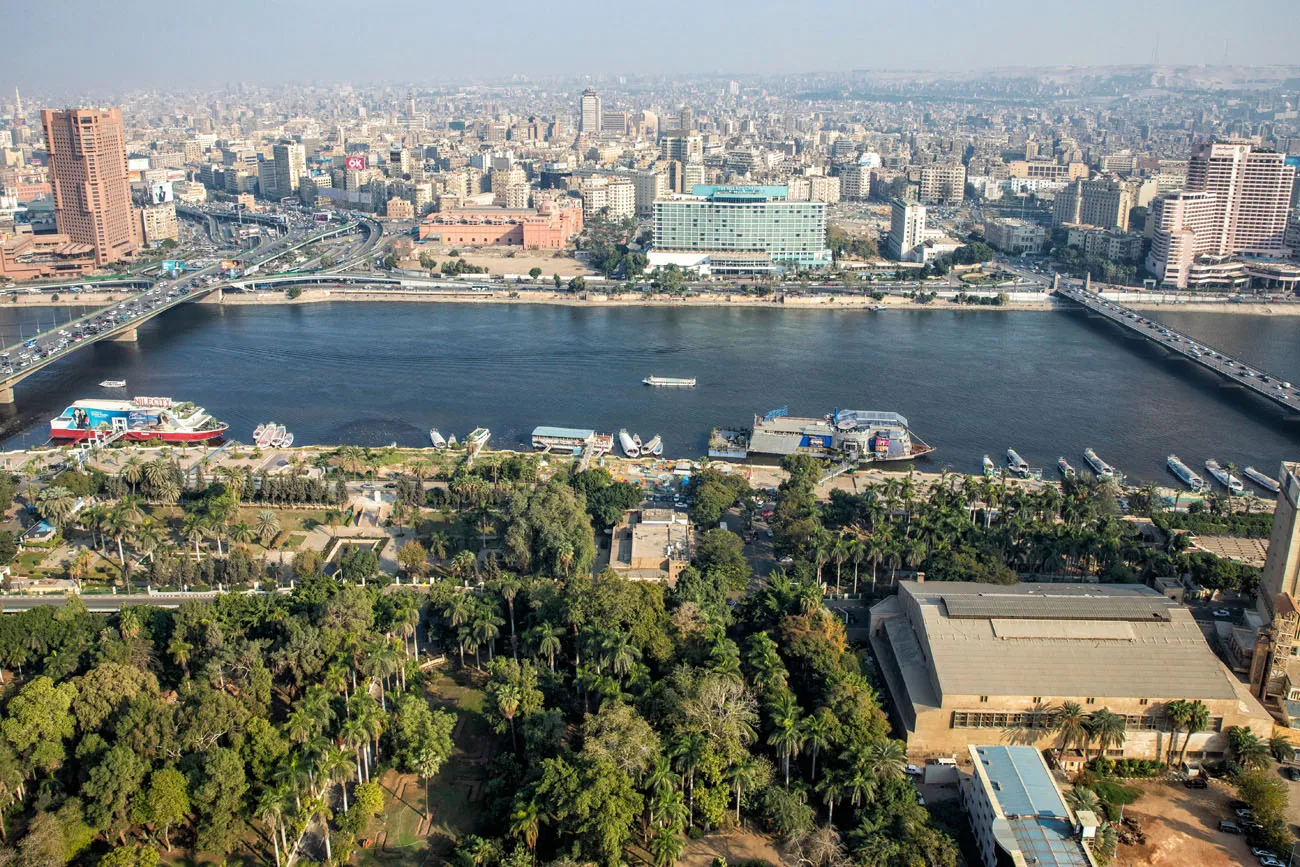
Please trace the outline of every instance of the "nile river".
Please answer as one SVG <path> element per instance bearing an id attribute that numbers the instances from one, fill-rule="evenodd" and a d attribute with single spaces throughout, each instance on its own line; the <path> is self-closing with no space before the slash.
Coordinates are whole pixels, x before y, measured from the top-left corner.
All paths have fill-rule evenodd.
<path id="1" fill-rule="evenodd" d="M 96 385 L 102 379 L 126 379 L 130 395 L 161 395 L 195 401 L 232 426 L 232 437 L 247 441 L 257 423 L 275 419 L 295 433 L 298 444 L 427 445 L 430 426 L 461 436 L 480 424 L 490 428 L 495 447 L 526 447 L 532 427 L 541 424 L 663 434 L 667 456 L 701 456 L 713 425 L 749 425 L 753 414 L 788 405 L 792 414 L 820 415 L 836 407 L 899 411 L 937 451 L 917 466 L 978 472 L 984 452 L 1000 462 L 1007 446 L 1052 475 L 1058 454 L 1080 467 L 1087 445 L 1135 479 L 1169 482 L 1164 457 L 1173 450 L 1197 470 L 1208 456 L 1274 473 L 1280 459 L 1300 458 L 1300 425 L 1271 421 L 1249 400 L 1077 313 L 930 310 L 873 312 L 803 310 L 335 302 L 296 306 L 185 305 L 141 327 L 139 344 L 98 343 L 18 384 L 16 406 L 3 413 L 4 447 L 20 448 L 46 440 L 49 419 L 76 398 L 112 396 Z M 1170 312 L 1156 318 L 1300 384 L 1300 318 Z M 11 339 L 71 310 L 0 310 L 0 334 Z M 640 384 L 646 374 L 698 377 L 695 390 L 651 389 Z"/>

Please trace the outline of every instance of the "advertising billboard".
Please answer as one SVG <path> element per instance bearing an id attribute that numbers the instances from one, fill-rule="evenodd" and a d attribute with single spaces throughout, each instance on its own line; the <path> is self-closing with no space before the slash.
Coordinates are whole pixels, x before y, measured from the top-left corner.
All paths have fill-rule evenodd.
<path id="1" fill-rule="evenodd" d="M 366 158 L 363 156 L 350 156 L 345 159 L 345 167 L 349 170 L 364 170 L 366 167 Z"/>
<path id="2" fill-rule="evenodd" d="M 225 271 L 232 271 L 237 269 L 241 266 L 238 260 L 221 260 L 220 265 L 220 270 Z"/>
<path id="3" fill-rule="evenodd" d="M 173 184 L 169 181 L 163 182 L 156 182 L 150 185 L 150 196 L 152 204 L 160 204 L 174 201 Z"/>
<path id="4" fill-rule="evenodd" d="M 164 271 L 179 272 L 185 270 L 185 264 L 183 261 L 175 260 L 163 260 L 161 263 L 161 269 Z"/>

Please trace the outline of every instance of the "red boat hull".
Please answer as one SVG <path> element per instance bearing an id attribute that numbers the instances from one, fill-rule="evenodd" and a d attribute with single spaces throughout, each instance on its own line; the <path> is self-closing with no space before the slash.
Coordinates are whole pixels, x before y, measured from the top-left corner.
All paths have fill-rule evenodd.
<path id="1" fill-rule="evenodd" d="M 143 441 L 158 440 L 165 443 L 192 443 L 201 442 L 222 437 L 228 428 L 226 424 L 211 430 L 187 432 L 163 431 L 130 431 L 120 437 L 119 441 Z M 90 439 L 97 432 L 86 429 L 60 429 L 51 426 L 51 439 L 70 442 L 78 442 Z"/>

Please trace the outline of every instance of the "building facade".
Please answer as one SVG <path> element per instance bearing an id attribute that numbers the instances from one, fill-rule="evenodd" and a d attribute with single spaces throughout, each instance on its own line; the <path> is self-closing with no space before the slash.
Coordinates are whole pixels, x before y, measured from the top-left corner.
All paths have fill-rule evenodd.
<path id="1" fill-rule="evenodd" d="M 913 249 L 922 244 L 926 237 L 926 207 L 918 203 L 895 199 L 892 204 L 891 227 L 888 239 L 889 253 L 895 259 L 904 260 L 909 257 Z"/>
<path id="2" fill-rule="evenodd" d="M 598 92 L 589 88 L 583 91 L 580 101 L 580 110 L 579 133 L 589 135 L 599 135 L 602 128 L 602 103 Z"/>
<path id="3" fill-rule="evenodd" d="M 1177 191 L 1154 199 L 1147 218 L 1148 233 L 1151 239 L 1151 246 L 1145 263 L 1146 271 L 1162 284 L 1187 289 L 1193 264 L 1199 256 L 1217 255 L 1220 233 L 1217 211 L 1218 206 L 1214 192 Z"/>
<path id="4" fill-rule="evenodd" d="M 929 165 L 922 167 L 920 175 L 920 200 L 926 203 L 954 207 L 960 205 L 964 197 L 966 180 L 966 167 L 959 163 L 956 164 Z"/>
<path id="5" fill-rule="evenodd" d="M 1167 702 L 1178 699 L 1203 702 L 1211 719 L 1206 730 L 1192 734 L 1187 754 L 1190 759 L 1222 759 L 1228 748 L 1224 731 L 1238 724 L 1267 739 L 1274 722 L 1262 705 L 1214 654 L 1189 610 L 1151 589 L 1135 585 L 1021 584 L 1005 587 L 969 582 L 921 582 L 901 582 L 898 594 L 871 608 L 870 640 L 892 699 L 891 706 L 912 756 L 953 755 L 973 746 L 1015 737 L 1016 742 L 1041 748 L 1078 746 L 1060 743 L 1052 724 L 1057 706 L 1076 702 L 1086 713 L 1106 708 L 1125 719 L 1125 740 L 1108 751 L 1108 756 L 1160 759 L 1168 749 L 1175 734 L 1166 713 Z"/>
<path id="6" fill-rule="evenodd" d="M 1028 221 L 1016 219 L 998 219 L 987 221 L 985 225 L 985 239 L 989 245 L 1000 251 L 1012 254 L 1030 253 L 1035 254 L 1041 251 L 1046 241 L 1047 233 L 1043 227 Z"/>
<path id="7" fill-rule="evenodd" d="M 139 247 L 138 223 L 131 204 L 124 130 L 120 108 L 44 110 L 42 116 L 50 165 L 50 175 L 58 229 L 73 242 L 93 246 L 95 263 L 101 266 L 133 254 Z"/>
<path id="8" fill-rule="evenodd" d="M 1130 212 L 1135 204 L 1132 185 L 1117 178 L 1097 178 L 1088 180 L 1078 179 L 1063 189 L 1057 192 L 1053 204 L 1053 225 L 1071 224 L 1092 226 L 1124 232 L 1128 231 Z"/>
<path id="9" fill-rule="evenodd" d="M 751 254 L 767 260 L 776 267 L 826 267 L 832 261 L 826 241 L 826 204 L 821 202 L 791 202 L 786 199 L 786 186 L 709 187 L 697 185 L 689 196 L 680 195 L 654 202 L 654 253 L 734 253 Z"/>
<path id="10" fill-rule="evenodd" d="M 512 210 L 501 208 L 471 208 L 436 212 L 425 218 L 418 230 L 419 240 L 437 239 L 448 245 L 487 246 L 516 246 L 528 249 L 563 249 L 583 228 L 583 213 L 581 203 L 574 198 L 539 202 L 536 209 Z"/>
<path id="11" fill-rule="evenodd" d="M 152 246 L 166 240 L 176 240 L 179 236 L 179 226 L 174 201 L 144 207 L 139 211 L 141 219 L 142 235 L 145 244 Z"/>

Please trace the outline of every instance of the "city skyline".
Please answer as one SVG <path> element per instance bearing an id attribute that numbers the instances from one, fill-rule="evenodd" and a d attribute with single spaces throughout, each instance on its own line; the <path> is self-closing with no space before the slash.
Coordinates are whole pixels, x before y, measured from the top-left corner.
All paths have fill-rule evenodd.
<path id="1" fill-rule="evenodd" d="M 215 85 L 231 82 L 447 81 L 494 80 L 512 77 L 656 75 L 784 75 L 864 69 L 945 71 L 1043 67 L 1212 64 L 1281 65 L 1295 62 L 1291 35 L 1300 27 L 1300 8 L 1283 0 L 1248 0 L 1230 19 L 1216 14 L 1208 2 L 1130 6 L 1107 0 L 1084 17 L 1061 10 L 1027 16 L 1007 2 L 986 6 L 976 18 L 958 4 L 930 2 L 901 17 L 884 4 L 850 4 L 838 1 L 818 7 L 819 19 L 792 26 L 808 9 L 783 0 L 773 0 L 740 17 L 729 3 L 706 7 L 669 0 L 632 32 L 620 17 L 603 15 L 587 4 L 566 0 L 538 21 L 523 4 L 507 3 L 498 14 L 526 23 L 515 36 L 459 7 L 444 8 L 425 28 L 418 23 L 424 7 L 386 8 L 383 15 L 366 15 L 354 5 L 336 2 L 262 4 L 233 0 L 218 15 L 159 17 L 153 5 L 130 0 L 107 7 L 76 0 L 58 7 L 29 6 L 11 12 L 9 54 L 12 82 L 25 89 L 118 89 Z M 581 51 L 556 51 L 557 43 L 581 29 Z M 689 39 L 676 24 L 686 14 L 694 21 Z M 833 26 L 846 18 L 863 22 L 867 29 Z"/>

